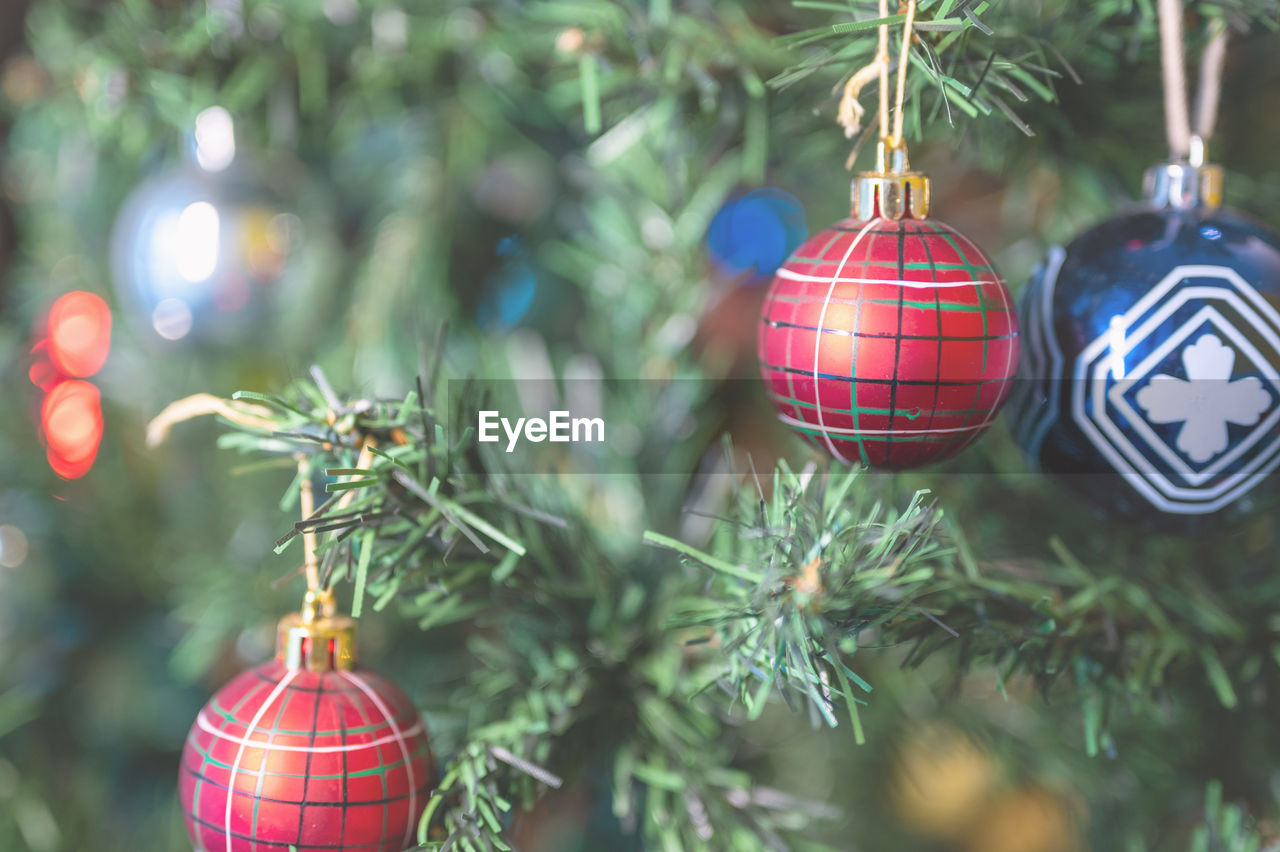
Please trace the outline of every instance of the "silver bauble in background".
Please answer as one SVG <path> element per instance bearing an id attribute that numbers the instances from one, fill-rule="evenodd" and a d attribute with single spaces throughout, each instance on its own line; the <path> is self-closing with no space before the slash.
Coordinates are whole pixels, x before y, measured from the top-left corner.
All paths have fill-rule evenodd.
<path id="1" fill-rule="evenodd" d="M 275 167 L 268 173 L 237 152 L 230 115 L 217 106 L 200 113 L 187 160 L 144 180 L 125 201 L 115 223 L 111 239 L 111 270 L 120 309 L 153 338 L 230 345 L 242 343 L 270 328 L 284 293 L 299 275 L 295 261 L 305 237 L 302 221 L 285 200 L 299 179 L 292 168 Z"/>

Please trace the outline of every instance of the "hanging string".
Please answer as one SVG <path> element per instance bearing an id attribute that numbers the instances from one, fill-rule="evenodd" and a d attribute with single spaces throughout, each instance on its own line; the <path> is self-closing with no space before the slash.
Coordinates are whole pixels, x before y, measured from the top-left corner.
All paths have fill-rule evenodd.
<path id="1" fill-rule="evenodd" d="M 1185 69 L 1183 51 L 1182 0 L 1160 0 L 1158 6 L 1166 129 L 1171 158 L 1175 160 L 1185 159 L 1189 155 L 1190 143 L 1190 130 Z"/>
<path id="2" fill-rule="evenodd" d="M 888 127 L 888 83 L 887 76 L 889 64 L 888 37 L 888 24 L 880 24 L 879 29 L 879 49 L 871 62 L 856 71 L 845 84 L 837 115 L 837 121 L 844 128 L 846 138 L 852 138 L 859 132 L 865 109 L 858 99 L 863 88 L 874 79 L 880 78 L 880 110 L 881 136 L 886 135 Z M 880 18 L 888 18 L 888 0 L 880 0 Z M 846 167 L 852 167 L 852 154 Z"/>
<path id="3" fill-rule="evenodd" d="M 888 24 L 881 24 L 878 28 L 878 49 L 875 62 L 879 65 L 879 133 L 881 140 L 889 135 L 889 29 Z M 882 19 L 888 17 L 888 0 L 880 0 L 879 14 Z"/>
<path id="4" fill-rule="evenodd" d="M 1185 46 L 1182 22 L 1183 12 L 1181 0 L 1159 0 L 1158 7 L 1166 128 L 1171 160 L 1186 160 L 1193 154 L 1193 136 L 1198 137 L 1197 154 L 1213 133 L 1220 96 L 1228 33 L 1223 21 L 1215 22 L 1201 62 L 1194 129 L 1189 112 L 1185 63 Z"/>
<path id="5" fill-rule="evenodd" d="M 181 399 L 169 405 L 147 425 L 147 441 L 148 447 L 155 447 L 164 442 L 175 425 L 202 416 L 217 414 L 243 427 L 271 432 L 278 428 L 278 424 L 270 418 L 270 411 L 266 407 L 238 400 L 224 400 L 205 393 L 201 393 Z M 313 520 L 316 511 L 314 489 L 311 476 L 311 462 L 303 452 L 294 455 L 298 470 L 300 511 L 303 522 Z M 322 583 L 318 553 L 318 537 L 309 523 L 302 532 L 304 555 L 303 569 L 309 591 L 319 591 Z M 372 462 L 376 441 L 366 436 L 363 440 L 355 468 L 365 471 Z M 356 496 L 357 489 L 349 489 L 332 506 L 335 514 L 348 506 Z M 341 531 L 335 529 L 330 538 L 331 542 L 336 540 Z M 347 482 L 360 478 L 361 473 L 346 478 Z M 328 450 L 332 447 L 326 443 L 321 448 Z"/>
<path id="6" fill-rule="evenodd" d="M 895 147 L 901 144 L 903 137 L 905 86 L 916 8 L 916 0 L 908 0 L 907 10 L 899 62 L 895 109 L 894 127 L 891 139 L 891 147 Z"/>
<path id="7" fill-rule="evenodd" d="M 861 90 L 873 79 L 879 79 L 879 135 L 881 139 L 891 139 L 890 120 L 890 79 L 889 24 L 883 23 L 878 26 L 878 49 L 872 61 L 855 72 L 845 84 L 837 115 L 837 121 L 844 129 L 847 138 L 852 138 L 859 132 L 865 109 L 858 100 Z M 909 60 L 909 45 L 913 34 L 916 0 L 908 0 L 903 43 L 898 74 L 897 97 L 897 115 L 892 136 L 898 143 L 902 140 L 902 106 L 905 94 L 905 67 Z M 879 17 L 883 20 L 889 17 L 888 0 L 879 0 Z M 846 168 L 852 168 L 857 151 L 857 146 L 846 161 Z"/>
<path id="8" fill-rule="evenodd" d="M 238 425 L 252 429 L 258 429 L 270 432 L 275 430 L 277 425 L 270 417 L 271 411 L 263 406 L 239 400 L 224 400 L 207 393 L 198 393 L 171 403 L 148 423 L 146 431 L 146 445 L 152 449 L 164 443 L 175 425 L 203 416 L 216 414 Z"/>
<path id="9" fill-rule="evenodd" d="M 304 553 L 304 571 L 306 576 L 308 591 L 319 591 L 322 584 L 318 554 L 318 538 L 312 525 L 308 524 L 302 533 Z M 301 514 L 304 522 L 314 520 L 315 512 L 314 494 L 310 473 L 310 463 L 304 454 L 298 453 L 296 457 L 300 479 L 299 493 Z M 361 443 L 361 450 L 355 465 L 356 470 L 366 471 L 373 460 L 372 452 L 377 441 L 367 436 Z M 353 502 L 358 489 L 348 489 L 332 506 L 332 514 L 339 514 Z M 329 537 L 330 545 L 337 540 L 342 530 L 334 529 Z M 363 474 L 357 473 L 342 481 L 349 482 L 360 478 Z"/>
<path id="10" fill-rule="evenodd" d="M 298 453 L 295 457 L 297 462 L 299 481 L 300 507 L 302 519 L 306 521 L 310 520 L 315 510 L 313 489 L 310 466 L 306 454 Z M 304 567 L 308 591 L 318 591 L 320 587 L 319 562 L 317 555 L 316 533 L 310 527 L 303 531 Z"/>
<path id="11" fill-rule="evenodd" d="M 1201 60 L 1201 71 L 1199 81 L 1195 114 L 1195 131 L 1203 140 L 1208 141 L 1212 135 L 1215 126 L 1222 86 L 1223 70 L 1225 61 L 1228 38 L 1228 30 L 1224 20 L 1218 19 L 1212 25 L 1212 31 Z"/>
<path id="12" fill-rule="evenodd" d="M 350 476 L 345 481 L 354 481 L 368 475 L 367 471 L 373 460 L 373 450 L 376 446 L 376 439 L 367 436 L 361 440 L 361 448 L 354 467 L 361 472 Z M 332 513 L 338 514 L 348 507 L 356 496 L 358 489 L 349 489 L 339 498 Z M 331 534 L 329 541 L 333 542 L 337 540 L 342 531 L 336 528 Z"/>

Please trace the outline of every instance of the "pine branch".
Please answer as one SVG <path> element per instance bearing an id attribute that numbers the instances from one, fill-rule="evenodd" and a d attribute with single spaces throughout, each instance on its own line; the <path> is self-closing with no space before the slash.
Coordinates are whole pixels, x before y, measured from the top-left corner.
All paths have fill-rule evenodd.
<path id="1" fill-rule="evenodd" d="M 783 465 L 775 472 L 767 499 L 759 482 L 742 501 L 733 522 L 723 524 L 715 543 L 726 551 L 723 558 L 680 544 L 676 546 L 688 559 L 719 571 L 710 593 L 686 599 L 671 620 L 675 627 L 704 627 L 725 664 L 716 681 L 744 705 L 749 719 L 758 717 L 775 691 L 791 706 L 806 705 L 812 722 L 837 726 L 837 704 L 842 701 L 859 743 L 864 737 L 856 708 L 872 687 L 844 663 L 858 649 L 859 637 L 908 619 L 930 616 L 917 602 L 935 589 L 937 574 L 952 553 L 940 538 L 940 513 L 919 493 L 902 513 L 887 509 L 858 487 L 858 472 L 794 473 Z M 652 543 L 670 546 L 661 537 L 649 534 Z"/>
<path id="2" fill-rule="evenodd" d="M 562 734 L 573 717 L 573 698 L 580 699 L 585 690 L 581 671 L 575 667 L 555 668 L 552 682 L 543 681 L 507 709 L 500 721 L 488 722 L 468 735 L 468 741 L 446 765 L 440 782 L 420 820 L 417 840 L 429 849 L 466 848 L 500 852 L 512 849 L 505 835 L 513 808 L 512 793 L 519 796 L 514 805 L 527 810 L 534 802 L 539 790 L 561 787 L 564 780 L 534 762 L 546 759 L 551 750 L 550 738 Z M 552 711 L 543 695 L 570 696 L 570 701 Z M 447 837 L 438 841 L 429 841 L 436 818 Z"/>
<path id="3" fill-rule="evenodd" d="M 920 493 L 901 514 L 884 509 L 860 483 L 856 472 L 794 473 L 783 466 L 776 472 L 768 498 L 760 486 L 745 489 L 731 517 L 723 521 L 706 551 L 650 534 L 649 542 L 677 550 L 686 563 L 710 569 L 712 580 L 673 616 L 672 624 L 705 631 L 697 641 L 705 649 L 713 685 L 742 704 L 749 718 L 760 715 L 770 695 L 779 694 L 791 707 L 805 706 L 813 723 L 834 726 L 847 714 L 857 742 L 864 740 L 857 709 L 873 689 L 846 662 L 869 647 L 894 648 L 903 665 L 916 666 L 935 654 L 948 654 L 962 670 L 981 664 L 1004 681 L 1019 676 L 1032 678 L 1046 695 L 1057 689 L 1078 705 L 1086 750 L 1091 755 L 1115 749 L 1110 730 L 1115 712 L 1154 713 L 1167 691 L 1206 684 L 1224 709 L 1236 706 L 1243 674 L 1267 665 L 1276 637 L 1273 627 L 1253 627 L 1197 575 L 1150 568 L 1130 576 L 1089 569 L 1056 541 L 1057 561 L 1037 565 L 1005 564 L 978 566 L 960 535 Z"/>
<path id="4" fill-rule="evenodd" d="M 328 499 L 276 541 L 276 553 L 285 552 L 303 532 L 325 534 L 317 553 L 328 567 L 326 582 L 353 581 L 353 615 L 361 614 L 366 594 L 374 595 L 374 608 L 384 608 L 407 584 L 427 581 L 426 591 L 415 596 L 409 610 L 417 614 L 422 629 L 469 619 L 490 593 L 490 585 L 510 577 L 526 550 L 520 540 L 526 519 L 506 506 L 499 486 L 471 473 L 462 443 L 449 443 L 441 426 L 438 403 L 421 400 L 415 391 L 400 400 L 355 399 L 339 403 L 323 374 L 313 368 L 314 380 L 297 383 L 280 396 L 240 392 L 233 399 L 253 401 L 261 408 L 256 421 L 226 421 L 241 430 L 221 436 L 219 446 L 245 452 L 300 454 L 313 459 L 308 470 L 326 475 Z M 292 508 L 300 481 L 297 477 L 282 502 L 282 509 Z M 359 449 L 368 447 L 368 463 L 356 467 Z"/>
<path id="5" fill-rule="evenodd" d="M 1062 76 L 1074 75 L 1060 53 L 1053 55 L 1024 33 L 1008 27 L 999 33 L 984 21 L 989 3 L 951 0 L 940 3 L 920 2 L 910 57 L 912 67 L 906 81 L 906 103 L 911 105 L 905 125 L 907 135 L 922 139 L 925 124 L 940 113 L 953 125 L 957 116 L 1002 116 L 1026 135 L 1034 135 L 1032 128 L 992 89 L 1003 89 L 1021 103 L 1029 99 L 1024 89 L 1045 103 L 1056 100 L 1054 87 Z M 810 55 L 768 81 L 774 88 L 786 88 L 819 73 L 829 76 L 833 69 L 847 79 L 852 69 L 867 65 L 876 51 L 875 32 L 882 23 L 899 30 L 905 22 L 905 13 L 879 19 L 875 3 L 825 4 L 799 3 L 804 8 L 819 7 L 835 13 L 837 18 L 855 17 L 852 21 L 839 22 L 782 36 L 776 42 L 795 51 L 804 50 Z M 890 73 L 899 73 L 895 63 Z M 900 31 L 891 37 L 901 40 Z"/>
<path id="6" fill-rule="evenodd" d="M 1236 804 L 1224 803 L 1222 783 L 1215 781 L 1206 786 L 1204 821 L 1193 830 L 1188 847 L 1188 852 L 1277 852 L 1280 848 L 1280 839 L 1273 829 L 1268 830 L 1259 826 Z"/>
<path id="7" fill-rule="evenodd" d="M 733 753 L 739 737 L 704 709 L 713 705 L 690 694 L 684 685 L 678 686 L 680 701 L 670 702 L 659 696 L 646 696 L 638 707 L 639 729 L 637 736 L 618 750 L 613 763 L 612 790 L 615 811 L 625 823 L 639 823 L 648 848 L 712 852 L 724 849 L 767 852 L 784 852 L 792 847 L 790 838 L 803 835 L 812 824 L 840 816 L 838 808 L 758 785 L 749 773 L 734 765 Z"/>
<path id="8" fill-rule="evenodd" d="M 1015 5 L 961 0 L 919 3 L 906 90 L 906 135 L 916 139 L 925 138 L 925 129 L 941 116 L 953 126 L 964 119 L 1002 118 L 1026 136 L 1035 135 L 1035 126 L 1009 98 L 1038 115 L 1036 104 L 1056 104 L 1058 85 L 1082 82 L 1068 54 L 1083 66 L 1113 65 L 1126 52 L 1101 50 L 1100 39 L 1127 28 L 1135 32 L 1127 51 L 1156 42 L 1154 7 L 1144 3 L 1119 2 L 1039 4 L 1032 11 Z M 767 82 L 773 89 L 785 89 L 816 75 L 836 89 L 858 68 L 868 65 L 876 51 L 876 31 L 882 22 L 894 30 L 892 38 L 898 39 L 906 16 L 902 12 L 880 20 L 875 2 L 826 3 L 796 0 L 795 8 L 825 12 L 833 22 L 777 37 L 776 45 L 802 56 Z M 1265 0 L 1190 0 L 1187 7 L 1206 19 L 1223 18 L 1236 31 L 1280 28 L 1280 10 Z M 870 86 L 865 97 L 875 97 Z"/>
<path id="9" fill-rule="evenodd" d="M 749 777 L 731 770 L 730 733 L 716 714 L 725 694 L 756 719 L 774 694 L 830 727 L 846 715 L 859 743 L 864 740 L 857 706 L 871 699 L 872 685 L 852 667 L 859 649 L 892 646 L 908 666 L 945 651 L 963 668 L 982 663 L 1003 677 L 1029 676 L 1047 693 L 1061 683 L 1078 700 L 1088 753 L 1110 750 L 1113 715 L 1121 705 L 1154 705 L 1169 681 L 1194 676 L 1210 684 L 1225 707 L 1234 705 L 1244 626 L 1196 579 L 1096 576 L 1060 547 L 1058 562 L 1037 567 L 979 566 L 922 491 L 900 512 L 884 506 L 853 472 L 775 471 L 772 483 L 740 490 L 738 507 L 705 550 L 652 531 L 647 540 L 710 572 L 711 582 L 674 575 L 654 590 L 632 585 L 637 566 L 613 566 L 576 536 L 580 519 L 549 514 L 535 495 L 509 493 L 491 462 L 458 454 L 433 425 L 437 409 L 416 399 L 338 401 L 320 376 L 279 396 L 240 394 L 271 413 L 273 428 L 245 422 L 221 443 L 244 450 L 316 454 L 315 466 L 338 480 L 330 498 L 280 540 L 282 549 L 303 529 L 329 534 L 321 554 L 356 553 L 326 560 L 332 580 L 350 579 L 376 596 L 378 608 L 394 600 L 425 629 L 460 622 L 502 631 L 502 642 L 473 642 L 472 653 L 484 662 L 453 706 L 484 709 L 452 760 L 422 836 L 436 823 L 456 842 L 502 850 L 512 802 L 525 809 L 537 798 L 537 780 L 563 775 L 562 768 L 612 764 L 615 813 L 636 820 L 655 843 L 710 850 L 728 836 L 737 848 L 785 849 L 784 834 L 803 825 L 758 806 Z M 605 719 L 620 720 L 603 744 L 582 733 Z M 356 446 L 383 445 L 365 465 L 355 465 Z M 706 631 L 673 658 L 675 635 Z M 345 490 L 358 495 L 344 508 L 336 503 Z"/>
<path id="10" fill-rule="evenodd" d="M 282 552 L 305 530 L 323 538 L 319 551 L 328 582 L 353 581 L 357 611 L 362 595 L 373 595 L 375 609 L 394 603 L 424 630 L 460 623 L 469 631 L 468 655 L 477 663 L 442 715 L 460 717 L 461 741 L 437 753 L 451 754 L 418 836 L 433 849 L 506 850 L 513 813 L 535 807 L 542 791 L 560 782 L 584 784 L 598 771 L 609 771 L 616 816 L 655 842 L 690 850 L 789 848 L 788 836 L 832 812 L 817 803 L 801 807 L 783 794 L 758 788 L 734 763 L 733 732 L 720 721 L 716 704 L 690 690 L 689 669 L 700 664 L 683 652 L 667 616 L 692 590 L 687 575 L 656 573 L 652 548 L 611 555 L 586 535 L 593 506 L 551 499 L 554 481 L 506 475 L 499 459 L 464 451 L 439 422 L 447 382 L 396 400 L 344 399 L 317 372 L 280 395 L 240 393 L 236 399 L 254 403 L 254 417 L 225 420 L 233 430 L 218 442 L 242 452 L 309 455 L 311 468 L 326 473 L 330 497 L 278 540 Z M 295 477 L 282 505 L 289 509 L 301 484 Z M 360 465 L 355 460 L 362 445 L 373 449 Z"/>

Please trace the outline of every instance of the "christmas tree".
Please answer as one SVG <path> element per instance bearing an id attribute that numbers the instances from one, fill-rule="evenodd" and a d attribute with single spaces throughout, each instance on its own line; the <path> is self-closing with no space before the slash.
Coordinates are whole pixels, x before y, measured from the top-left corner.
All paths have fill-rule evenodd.
<path id="1" fill-rule="evenodd" d="M 1280 181 L 1270 167 L 1280 81 L 1280 9 L 1265 0 L 847 2 L 303 0 L 38 0 L 16 13 L 0 80 L 5 132 L 0 340 L 8 400 L 0 414 L 0 848 L 9 849 L 868 850 L 1259 850 L 1280 848 L 1276 715 L 1280 707 L 1280 587 L 1272 472 L 1280 455 L 1280 242 L 1264 224 L 1280 206 Z"/>

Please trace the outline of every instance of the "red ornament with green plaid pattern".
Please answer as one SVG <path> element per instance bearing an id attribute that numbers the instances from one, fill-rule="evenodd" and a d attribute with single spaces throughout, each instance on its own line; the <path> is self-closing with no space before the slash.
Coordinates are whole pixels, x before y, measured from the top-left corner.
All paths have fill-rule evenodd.
<path id="1" fill-rule="evenodd" d="M 406 693 L 376 673 L 355 667 L 350 620 L 330 617 L 303 624 L 296 618 L 282 622 L 278 658 L 243 673 L 217 692 L 199 714 L 185 744 L 180 771 L 179 798 L 195 852 L 399 852 L 415 844 L 417 823 L 434 787 L 433 763 L 422 719 Z"/>
<path id="2" fill-rule="evenodd" d="M 766 388 L 782 420 L 810 443 L 842 462 L 889 469 L 913 468 L 941 461 L 963 450 L 991 424 L 1010 391 L 1018 360 L 1017 320 L 1007 288 L 984 253 L 961 233 L 936 220 L 910 215 L 910 203 L 900 219 L 880 217 L 878 200 L 869 219 L 848 218 L 810 238 L 777 272 L 764 304 L 758 339 L 758 355 Z"/>

